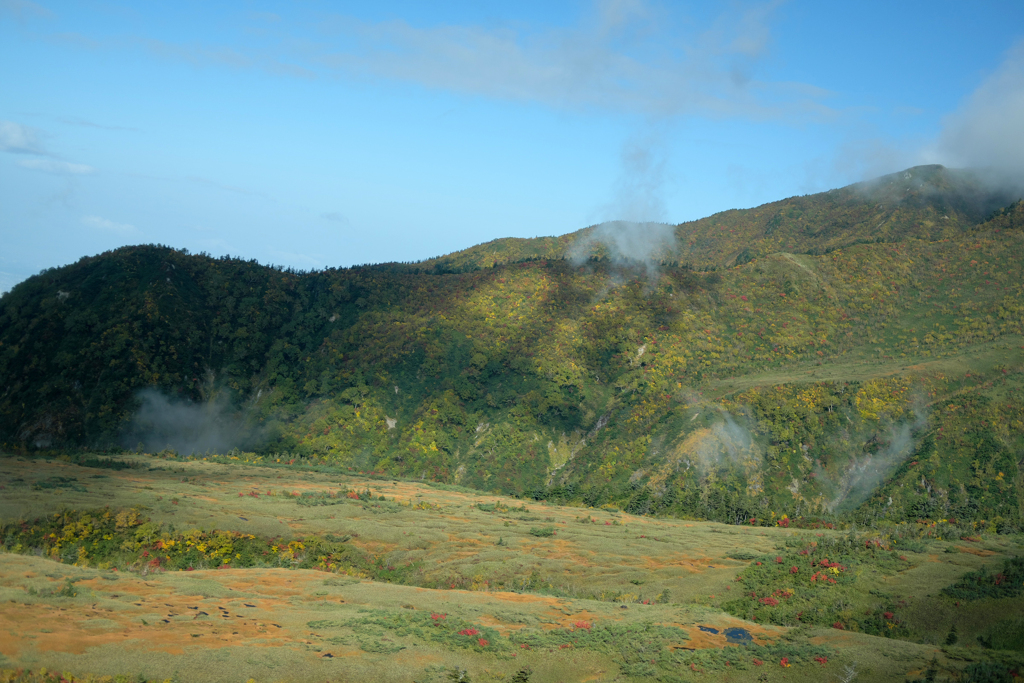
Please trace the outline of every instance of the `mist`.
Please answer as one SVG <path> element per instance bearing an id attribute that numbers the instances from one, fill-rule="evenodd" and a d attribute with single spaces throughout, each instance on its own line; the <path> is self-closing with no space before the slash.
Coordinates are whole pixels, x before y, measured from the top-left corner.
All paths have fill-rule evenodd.
<path id="1" fill-rule="evenodd" d="M 1024 41 L 1019 41 L 1008 53 L 1002 65 L 971 94 L 958 110 L 943 120 L 943 129 L 930 152 L 937 159 L 949 164 L 991 170 L 994 180 L 1006 177 L 1019 181 L 1024 171 Z"/>
<path id="2" fill-rule="evenodd" d="M 896 467 L 913 454 L 915 445 L 913 433 L 922 429 L 927 425 L 926 415 L 922 412 L 915 410 L 915 420 L 892 426 L 888 436 L 888 441 L 884 448 L 873 454 L 866 454 L 859 458 L 855 457 L 837 484 L 838 492 L 828 506 L 831 512 L 839 508 L 852 509 L 867 500 L 877 487 L 886 481 Z"/>
<path id="3" fill-rule="evenodd" d="M 600 254 L 602 245 L 607 257 L 614 263 L 622 265 L 633 263 L 651 264 L 670 253 L 675 243 L 675 228 L 671 225 L 649 222 L 613 221 L 594 226 L 587 234 L 576 241 L 569 250 L 571 260 L 578 264 L 588 259 L 591 255 Z"/>
<path id="4" fill-rule="evenodd" d="M 628 139 L 620 152 L 620 173 L 612 193 L 613 199 L 599 210 L 607 219 L 589 230 L 570 247 L 569 256 L 575 263 L 580 263 L 597 254 L 605 255 L 618 265 L 637 264 L 649 265 L 672 254 L 675 244 L 675 227 L 665 222 L 666 216 L 664 197 L 667 159 L 665 155 L 666 146 L 659 135 L 649 133 Z"/>
<path id="5" fill-rule="evenodd" d="M 223 453 L 235 448 L 251 447 L 259 438 L 259 433 L 248 426 L 243 413 L 234 410 L 225 398 L 217 398 L 201 403 L 184 402 L 171 400 L 155 389 L 145 389 L 137 394 L 140 405 L 123 437 L 125 447 L 133 448 L 140 445 L 149 452 L 170 449 L 180 454 L 202 453 L 206 452 Z"/>

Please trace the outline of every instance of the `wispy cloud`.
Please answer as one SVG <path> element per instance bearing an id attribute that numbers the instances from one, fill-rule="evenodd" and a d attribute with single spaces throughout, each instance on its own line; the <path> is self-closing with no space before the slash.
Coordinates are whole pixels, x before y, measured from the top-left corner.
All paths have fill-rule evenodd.
<path id="1" fill-rule="evenodd" d="M 759 118 L 777 118 L 785 116 L 819 117 L 830 112 L 819 100 L 828 94 L 822 90 L 797 84 L 760 81 L 754 75 L 756 61 L 766 53 L 770 40 L 769 22 L 776 3 L 762 4 L 721 18 L 710 29 L 685 41 L 670 39 L 671 49 L 654 52 L 652 36 L 671 30 L 662 26 L 663 13 L 644 2 L 599 2 L 594 16 L 574 28 L 531 32 L 468 26 L 417 27 L 400 20 L 370 24 L 347 17 L 335 17 L 325 24 L 333 42 L 309 53 L 310 59 L 328 69 L 357 78 L 403 81 L 427 87 L 500 99 L 536 102 L 556 107 L 605 109 L 659 116 L 691 113 Z"/>
<path id="2" fill-rule="evenodd" d="M 96 169 L 88 165 L 75 163 L 52 159 L 25 159 L 19 161 L 18 164 L 23 167 L 29 169 L 57 175 L 83 175 L 95 173 Z"/>
<path id="3" fill-rule="evenodd" d="M 24 23 L 31 18 L 50 18 L 54 16 L 52 12 L 46 8 L 38 4 L 25 0 L 0 0 L 0 14 L 10 16 L 20 23 Z"/>
<path id="4" fill-rule="evenodd" d="M 144 39 L 140 41 L 149 52 L 158 57 L 186 62 L 197 67 L 227 67 L 237 69 L 259 69 L 275 75 L 289 77 L 308 79 L 316 79 L 316 73 L 310 69 L 265 52 L 249 53 L 235 48 L 195 43 L 180 44 L 154 39 Z"/>
<path id="5" fill-rule="evenodd" d="M 771 49 L 771 23 L 778 0 L 750 5 L 735 5 L 701 30 L 693 30 L 694 22 L 674 22 L 672 13 L 657 4 L 636 0 L 601 0 L 573 27 L 449 25 L 420 26 L 401 20 L 369 22 L 345 15 L 329 15 L 317 24 L 315 33 L 275 16 L 260 16 L 261 47 L 176 42 L 148 36 L 98 40 L 79 34 L 64 34 L 50 38 L 85 49 L 140 47 L 158 57 L 204 67 L 261 70 L 278 76 L 309 79 L 327 76 L 353 80 L 388 81 L 487 98 L 540 104 L 560 109 L 613 111 L 655 117 L 689 114 L 794 121 L 820 120 L 837 115 L 825 102 L 832 94 L 809 84 L 773 81 L 759 77 L 760 65 Z"/>
<path id="6" fill-rule="evenodd" d="M 78 117 L 62 117 L 57 119 L 63 123 L 84 127 L 115 131 L 138 131 L 138 128 L 123 126 L 101 124 Z"/>
<path id="7" fill-rule="evenodd" d="M 869 179 L 919 164 L 939 164 L 955 168 L 972 168 L 985 171 L 983 178 L 998 188 L 1020 190 L 1024 184 L 1024 39 L 1011 48 L 998 68 L 980 83 L 955 111 L 944 118 L 939 134 L 932 138 L 905 139 L 877 138 L 851 141 L 841 147 L 831 163 L 817 163 L 808 167 L 808 177 L 832 177 L 847 183 L 850 177 Z M 907 117 L 919 114 L 918 109 L 907 108 L 899 113 Z M 819 191 L 821 186 L 809 183 L 807 191 Z"/>
<path id="8" fill-rule="evenodd" d="M 82 223 L 90 227 L 104 231 L 125 235 L 137 233 L 138 229 L 133 225 L 125 223 L 118 223 L 99 216 L 91 215 L 82 217 Z"/>
<path id="9" fill-rule="evenodd" d="M 204 185 L 211 186 L 221 190 L 244 195 L 252 196 L 267 197 L 264 192 L 251 190 L 239 186 L 229 185 L 205 178 L 197 176 L 186 176 L 186 180 Z"/>
<path id="10" fill-rule="evenodd" d="M 938 162 L 959 166 L 984 167 L 1019 173 L 1024 172 L 1024 39 L 1010 50 L 1001 66 L 978 87 L 959 109 L 944 120 L 943 130 L 934 144 L 925 150 L 925 155 Z"/>
<path id="11" fill-rule="evenodd" d="M 0 151 L 19 154 L 44 155 L 49 155 L 39 140 L 39 133 L 35 129 L 10 121 L 0 121 Z"/>
<path id="12" fill-rule="evenodd" d="M 344 215 L 338 212 L 326 212 L 321 214 L 321 218 L 328 221 L 340 223 L 348 225 L 350 222 L 348 218 Z"/>

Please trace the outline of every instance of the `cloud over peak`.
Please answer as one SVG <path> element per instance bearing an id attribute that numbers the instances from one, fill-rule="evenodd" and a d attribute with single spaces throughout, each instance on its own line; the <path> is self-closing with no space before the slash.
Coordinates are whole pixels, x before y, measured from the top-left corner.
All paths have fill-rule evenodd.
<path id="1" fill-rule="evenodd" d="M 946 117 L 942 133 L 934 144 L 926 153 L 927 160 L 954 166 L 978 167 L 1024 174 L 1024 40 L 1020 40 L 1009 50 L 1003 63 L 966 100 L 956 112 Z"/>

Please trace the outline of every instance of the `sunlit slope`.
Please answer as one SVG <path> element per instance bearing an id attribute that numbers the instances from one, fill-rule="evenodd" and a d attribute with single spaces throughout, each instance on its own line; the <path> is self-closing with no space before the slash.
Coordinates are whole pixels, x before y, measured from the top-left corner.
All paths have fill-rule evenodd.
<path id="1" fill-rule="evenodd" d="M 749 209 L 731 210 L 675 226 L 675 246 L 654 248 L 651 255 L 655 260 L 685 264 L 702 269 L 745 263 L 754 258 L 780 251 L 819 254 L 858 243 L 895 242 L 911 238 L 929 240 L 956 238 L 988 218 L 991 213 L 1020 198 L 1022 191 L 995 185 L 981 173 L 935 166 L 916 167 L 869 181 L 813 195 L 796 196 Z M 607 249 L 591 240 L 592 227 L 557 238 L 513 239 L 497 240 L 425 262 L 424 266 L 462 270 L 530 259 L 611 257 Z"/>
<path id="2" fill-rule="evenodd" d="M 283 272 L 250 262 L 190 255 L 160 247 L 129 247 L 37 275 L 0 300 L 0 424 L 4 442 L 39 446 L 108 443 L 164 448 L 131 420 L 144 387 L 195 403 L 220 395 L 226 408 L 207 417 L 213 430 L 229 417 L 246 438 L 237 444 L 271 458 L 312 458 L 348 467 L 426 478 L 496 491 L 732 521 L 774 514 L 824 515 L 865 506 L 859 514 L 905 518 L 952 515 L 1020 525 L 1023 477 L 1014 454 L 1024 445 L 1021 400 L 1024 210 L 1019 202 L 960 236 L 854 245 L 819 255 L 778 250 L 738 266 L 706 272 L 671 266 L 537 260 L 450 274 L 396 264 L 310 273 Z M 896 482 L 882 500 L 871 496 L 887 482 Z"/>

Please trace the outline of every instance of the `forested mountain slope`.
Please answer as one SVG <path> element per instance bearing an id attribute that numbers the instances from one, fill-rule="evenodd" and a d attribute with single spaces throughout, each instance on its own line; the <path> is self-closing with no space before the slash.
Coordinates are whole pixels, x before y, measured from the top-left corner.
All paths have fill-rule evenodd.
<path id="1" fill-rule="evenodd" d="M 659 243 L 651 255 L 656 260 L 690 265 L 699 269 L 744 263 L 754 258 L 778 251 L 819 254 L 858 243 L 891 242 L 911 238 L 931 240 L 956 237 L 984 220 L 993 212 L 1020 198 L 1020 189 L 1010 190 L 1007 183 L 993 184 L 983 173 L 967 170 L 955 170 L 936 165 L 919 167 L 823 193 L 788 198 L 751 209 L 730 210 L 674 227 L 674 241 Z M 442 268 L 462 269 L 535 258 L 561 258 L 565 256 L 609 256 L 607 247 L 599 242 L 588 239 L 594 231 L 593 227 L 560 237 L 528 239 L 509 238 L 496 240 L 426 262 Z M 573 251 L 573 247 L 582 241 L 583 249 Z"/>
<path id="2" fill-rule="evenodd" d="M 1014 528 L 1024 517 L 1023 285 L 1024 205 L 985 191 L 968 174 L 929 166 L 833 192 L 723 214 L 675 228 L 676 243 L 644 264 L 610 257 L 565 258 L 581 235 L 502 244 L 507 256 L 498 258 L 493 243 L 430 262 L 296 273 L 229 258 L 216 259 L 153 246 L 127 247 L 34 276 L 0 299 L 0 439 L 10 447 L 120 444 L 184 448 L 229 442 L 269 458 L 299 458 L 510 493 L 733 521 L 774 516 L 850 514 L 898 519 L 956 515 Z"/>

